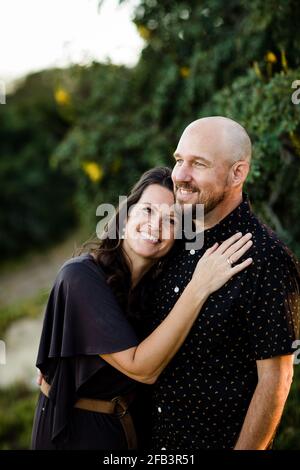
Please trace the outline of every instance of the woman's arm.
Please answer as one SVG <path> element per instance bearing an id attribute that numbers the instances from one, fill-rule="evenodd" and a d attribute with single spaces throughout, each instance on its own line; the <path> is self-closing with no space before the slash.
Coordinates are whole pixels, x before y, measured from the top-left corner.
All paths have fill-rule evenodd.
<path id="1" fill-rule="evenodd" d="M 251 264 L 251 258 L 231 268 L 228 258 L 234 263 L 252 246 L 251 234 L 246 234 L 243 238 L 240 234 L 236 234 L 218 246 L 217 244 L 206 251 L 198 263 L 192 278 L 173 308 L 163 321 L 148 337 L 137 346 L 126 350 L 114 353 L 100 355 L 106 362 L 129 377 L 137 381 L 150 384 L 154 383 L 158 377 L 182 345 L 208 296 L 227 282 L 231 277 Z"/>
<path id="2" fill-rule="evenodd" d="M 184 341 L 199 312 L 208 296 L 208 292 L 200 288 L 196 291 L 196 287 L 194 283 L 190 282 L 180 297 L 171 311 L 161 324 L 143 341 L 137 346 L 126 350 L 110 354 L 101 355 L 102 358 L 111 365 L 126 375 L 140 382 L 151 384 L 154 383 L 157 378 L 178 350 Z"/>

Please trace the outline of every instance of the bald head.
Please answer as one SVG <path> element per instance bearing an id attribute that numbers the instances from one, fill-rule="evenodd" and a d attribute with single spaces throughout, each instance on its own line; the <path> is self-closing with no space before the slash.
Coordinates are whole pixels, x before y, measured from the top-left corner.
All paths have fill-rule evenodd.
<path id="1" fill-rule="evenodd" d="M 215 159 L 221 159 L 229 161 L 231 163 L 241 160 L 247 161 L 250 165 L 252 152 L 250 139 L 246 131 L 240 124 L 233 120 L 222 116 L 213 116 L 199 119 L 192 122 L 186 127 L 181 137 L 180 141 L 184 141 L 188 140 L 201 151 L 201 148 L 206 148 Z"/>
<path id="2" fill-rule="evenodd" d="M 192 204 L 194 208 L 196 204 L 203 204 L 206 215 L 215 210 L 221 210 L 231 208 L 241 200 L 243 185 L 248 175 L 251 158 L 251 141 L 245 129 L 239 124 L 231 119 L 219 116 L 213 116 L 196 120 L 187 126 L 180 139 L 174 154 L 176 162 L 172 174 L 176 195 L 177 202 L 184 204 Z"/>

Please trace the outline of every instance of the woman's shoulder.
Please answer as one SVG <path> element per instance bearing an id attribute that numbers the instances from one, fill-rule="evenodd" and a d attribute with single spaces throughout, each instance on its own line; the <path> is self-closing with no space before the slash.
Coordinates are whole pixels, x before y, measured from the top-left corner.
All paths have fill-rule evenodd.
<path id="1" fill-rule="evenodd" d="M 72 281 L 80 279 L 83 277 L 95 278 L 99 281 L 100 280 L 105 281 L 105 275 L 103 270 L 92 254 L 88 253 L 84 253 L 84 254 L 68 259 L 61 267 L 58 273 L 58 279 L 65 281 Z"/>

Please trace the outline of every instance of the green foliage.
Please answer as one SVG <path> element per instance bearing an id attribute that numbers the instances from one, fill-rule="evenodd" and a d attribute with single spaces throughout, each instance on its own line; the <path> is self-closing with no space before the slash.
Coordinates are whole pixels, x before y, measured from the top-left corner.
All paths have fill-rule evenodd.
<path id="1" fill-rule="evenodd" d="M 247 187 L 256 210 L 299 255 L 300 251 L 300 227 L 294 222 L 299 218 L 300 138 L 299 107 L 291 103 L 292 81 L 300 77 L 300 58 L 297 52 L 300 46 L 300 34 L 293 20 L 300 12 L 299 2 L 292 0 L 285 2 L 274 0 L 249 2 L 237 0 L 228 0 L 225 5 L 221 0 L 160 2 L 153 0 L 141 0 L 136 8 L 134 21 L 140 34 L 146 41 L 138 64 L 133 69 L 95 64 L 81 72 L 76 93 L 79 100 L 76 123 L 56 149 L 53 159 L 58 166 L 68 167 L 79 183 L 77 202 L 83 218 L 95 225 L 95 209 L 101 201 L 116 202 L 118 194 L 125 194 L 143 170 L 155 165 L 166 164 L 172 166 L 172 155 L 183 127 L 200 116 L 220 114 L 230 116 L 245 125 L 253 140 L 254 150 L 252 170 Z M 94 162 L 101 170 L 102 177 L 94 180 L 83 169 L 84 162 Z"/>
<path id="2" fill-rule="evenodd" d="M 72 179 L 64 175 L 61 170 L 55 169 L 50 166 L 49 158 L 54 148 L 66 132 L 70 124 L 61 114 L 54 99 L 55 83 L 57 79 L 55 72 L 44 72 L 30 76 L 17 87 L 16 91 L 7 97 L 7 104 L 0 107 L 0 184 L 1 192 L 0 215 L 0 243 L 2 251 L 2 260 L 7 257 L 15 257 L 34 247 L 36 249 L 59 239 L 75 224 L 75 212 L 72 201 L 75 185 Z"/>
<path id="3" fill-rule="evenodd" d="M 21 384 L 14 385 L 14 386 L 0 390 L 0 450 L 21 450 L 30 448 L 30 440 L 32 427 L 33 423 L 34 411 L 37 399 L 37 393 L 30 390 L 25 386 Z"/>

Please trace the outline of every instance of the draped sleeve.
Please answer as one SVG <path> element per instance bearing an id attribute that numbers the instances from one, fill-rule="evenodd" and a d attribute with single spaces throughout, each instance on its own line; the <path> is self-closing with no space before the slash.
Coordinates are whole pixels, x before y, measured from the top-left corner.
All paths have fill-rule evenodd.
<path id="1" fill-rule="evenodd" d="M 53 285 L 45 311 L 43 326 L 36 365 L 51 384 L 51 388 L 49 397 L 55 407 L 55 415 L 52 436 L 53 440 L 66 425 L 69 413 L 78 397 L 78 390 L 86 381 L 107 364 L 99 355 L 125 350 L 137 345 L 139 342 L 136 334 L 119 305 L 112 291 L 106 282 L 105 273 L 90 255 L 83 255 L 66 262 L 61 268 Z"/>

